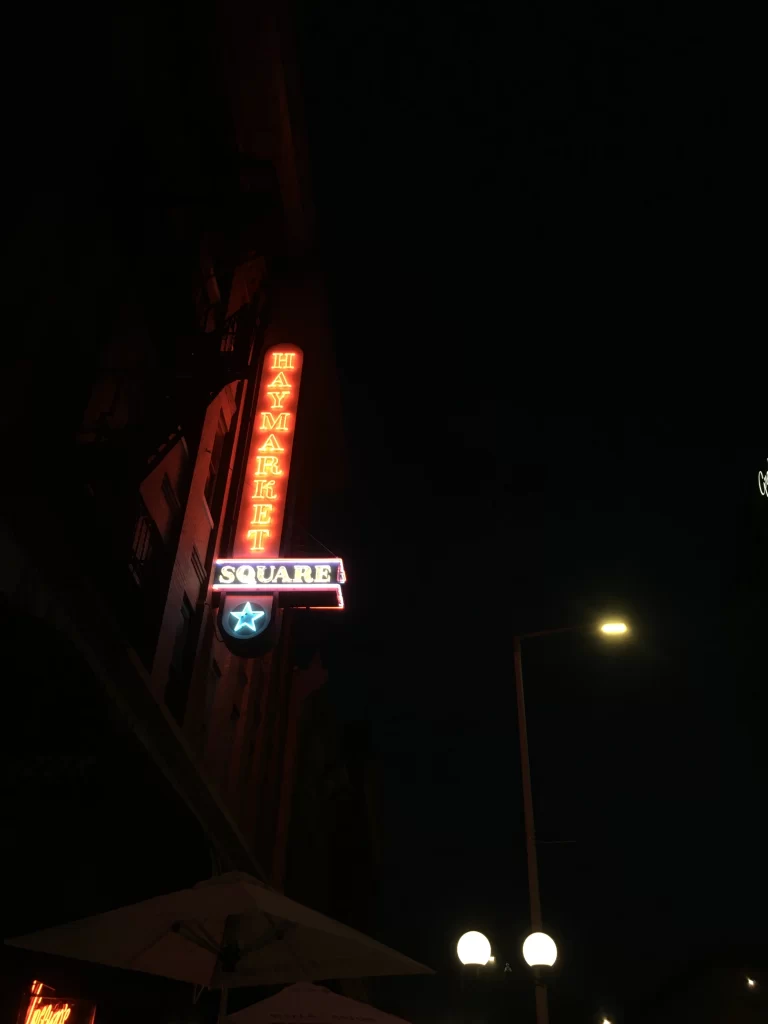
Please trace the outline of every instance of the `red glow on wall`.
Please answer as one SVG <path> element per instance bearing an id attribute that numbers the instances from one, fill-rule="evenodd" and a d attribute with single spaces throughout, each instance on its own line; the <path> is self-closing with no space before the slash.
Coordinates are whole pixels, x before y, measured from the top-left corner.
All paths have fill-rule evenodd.
<path id="1" fill-rule="evenodd" d="M 293 345 L 274 345 L 265 353 L 248 457 L 245 483 L 232 556 L 246 558 L 279 557 L 303 361 L 302 351 Z"/>

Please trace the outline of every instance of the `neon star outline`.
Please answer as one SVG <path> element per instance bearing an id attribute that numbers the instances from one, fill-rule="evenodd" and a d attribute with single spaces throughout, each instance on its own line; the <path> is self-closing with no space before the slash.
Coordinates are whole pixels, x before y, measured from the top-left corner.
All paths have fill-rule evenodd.
<path id="1" fill-rule="evenodd" d="M 237 618 L 238 622 L 233 631 L 237 632 L 245 626 L 250 629 L 255 633 L 257 631 L 254 622 L 258 619 L 264 617 L 265 613 L 262 609 L 252 609 L 249 600 L 240 612 L 231 610 L 230 615 Z M 247 620 L 250 616 L 250 621 Z"/>

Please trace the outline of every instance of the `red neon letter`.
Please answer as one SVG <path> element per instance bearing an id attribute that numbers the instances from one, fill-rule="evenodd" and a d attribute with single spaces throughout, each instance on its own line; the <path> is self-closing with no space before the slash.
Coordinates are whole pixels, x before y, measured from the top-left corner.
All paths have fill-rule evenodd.
<path id="1" fill-rule="evenodd" d="M 247 531 L 247 539 L 253 537 L 253 543 L 250 550 L 255 552 L 264 550 L 264 538 L 270 536 L 270 531 L 265 529 L 256 529 Z"/>
<path id="2" fill-rule="evenodd" d="M 251 521 L 251 525 L 266 525 L 270 524 L 272 520 L 271 517 L 273 506 L 272 504 L 253 504 L 253 517 Z"/>
<path id="3" fill-rule="evenodd" d="M 274 434 L 270 434 L 262 446 L 259 447 L 258 451 L 284 451 L 284 449 Z"/>
<path id="4" fill-rule="evenodd" d="M 261 411 L 261 424 L 259 429 L 264 430 L 273 430 L 286 432 L 290 429 L 288 423 L 290 414 L 286 412 L 280 413 L 274 417 L 269 411 Z"/>
<path id="5" fill-rule="evenodd" d="M 284 373 L 280 372 L 271 383 L 267 385 L 267 389 L 282 389 L 280 388 L 292 389 L 292 384 L 287 379 Z"/>
<path id="6" fill-rule="evenodd" d="M 257 456 L 257 465 L 254 476 L 279 476 L 283 475 L 283 471 L 279 467 L 279 457 L 275 456 Z"/>
<path id="7" fill-rule="evenodd" d="M 275 480 L 254 480 L 254 492 L 251 497 L 254 499 L 259 498 L 276 499 L 275 489 Z"/>
<path id="8" fill-rule="evenodd" d="M 273 355 L 272 369 L 294 369 L 294 363 L 295 353 L 283 353 L 275 352 Z"/>
<path id="9" fill-rule="evenodd" d="M 271 401 L 271 409 L 283 409 L 283 402 L 286 397 L 290 395 L 290 391 L 267 391 L 267 394 Z"/>

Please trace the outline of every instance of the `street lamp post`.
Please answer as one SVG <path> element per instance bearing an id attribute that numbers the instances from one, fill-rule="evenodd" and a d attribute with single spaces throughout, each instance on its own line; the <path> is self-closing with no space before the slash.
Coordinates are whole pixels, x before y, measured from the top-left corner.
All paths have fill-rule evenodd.
<path id="1" fill-rule="evenodd" d="M 522 671 L 521 636 L 514 636 L 514 661 L 523 794 L 523 803 L 528 873 L 531 928 L 533 932 L 542 932 L 541 909 L 535 836 L 535 829 L 527 729 Z M 546 989 L 538 973 L 535 973 L 536 1024 L 548 1024 L 548 1006 Z"/>
<path id="2" fill-rule="evenodd" d="M 576 625 L 514 636 L 514 661 L 523 797 L 524 818 L 528 872 L 531 927 L 533 933 L 542 933 L 542 923 L 531 777 L 522 667 L 522 639 L 530 638 L 558 633 L 579 631 L 586 627 Z M 536 1016 L 537 1024 L 548 1024 L 548 1006 L 546 986 L 539 967 L 533 965 L 535 984 Z M 628 631 L 624 622 L 604 622 L 599 629 L 605 636 L 620 636 Z"/>

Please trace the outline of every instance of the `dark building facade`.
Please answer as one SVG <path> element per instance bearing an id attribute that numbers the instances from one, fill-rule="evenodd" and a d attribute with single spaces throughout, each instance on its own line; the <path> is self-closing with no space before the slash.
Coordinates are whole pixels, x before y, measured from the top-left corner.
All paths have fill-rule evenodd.
<path id="1" fill-rule="evenodd" d="M 310 697 L 303 702 L 299 725 L 299 751 L 297 784 L 294 790 L 291 846 L 287 868 L 287 879 L 296 898 L 341 919 L 364 932 L 372 930 L 374 914 L 374 883 L 379 863 L 375 806 L 375 768 L 369 724 L 364 722 L 339 723 L 322 681 L 320 666 L 316 661 L 305 675 L 319 683 Z"/>
<path id="2" fill-rule="evenodd" d="M 298 80 L 286 5 L 219 0 L 186 11 L 184 19 L 142 3 L 115 12 L 108 123 L 89 125 L 100 154 L 76 189 L 31 181 L 13 212 L 15 350 L 5 364 L 2 412 L 9 448 L 2 526 L 2 619 L 8 664 L 3 733 L 3 860 L 17 871 L 5 894 L 7 936 L 191 884 L 215 870 L 239 869 L 285 887 L 303 704 L 326 676 L 307 659 L 307 612 L 286 609 L 278 645 L 260 658 L 233 657 L 219 636 L 210 581 L 212 563 L 226 544 L 247 405 L 263 350 L 278 340 L 301 345 L 305 360 L 283 544 L 296 557 L 323 553 L 312 533 L 315 519 L 344 486 L 340 411 L 325 292 L 315 241 Z M 19 951 L 3 952 L 3 978 L 22 977 L 28 966 Z"/>
<path id="3" fill-rule="evenodd" d="M 653 998 L 646 1000 L 643 1005 L 631 1008 L 626 1015 L 627 1020 L 644 1024 L 669 1024 L 680 1021 L 695 1021 L 704 1024 L 727 1022 L 734 1024 L 756 1024 L 768 1017 L 768 1004 L 765 991 L 765 950 L 742 951 L 741 962 L 738 966 L 728 966 L 734 959 L 733 955 L 706 964 L 694 963 L 685 971 L 665 982 Z"/>

